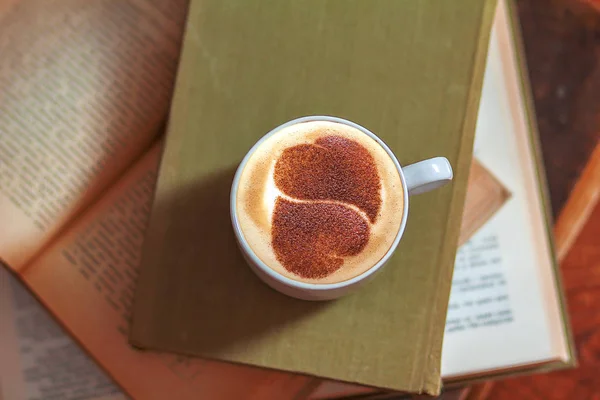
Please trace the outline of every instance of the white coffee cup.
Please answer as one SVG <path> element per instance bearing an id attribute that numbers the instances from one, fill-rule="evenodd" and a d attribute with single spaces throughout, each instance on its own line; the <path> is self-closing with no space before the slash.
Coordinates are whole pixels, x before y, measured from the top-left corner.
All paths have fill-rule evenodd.
<path id="1" fill-rule="evenodd" d="M 234 232 L 240 249 L 245 259 L 253 271 L 261 280 L 272 288 L 286 295 L 305 300 L 329 300 L 341 297 L 353 291 L 368 281 L 385 265 L 396 249 L 404 233 L 409 209 L 408 196 L 419 194 L 438 188 L 451 181 L 453 177 L 453 172 L 449 161 L 443 157 L 435 157 L 402 167 L 394 154 L 384 142 L 369 130 L 353 122 L 340 118 L 328 116 L 309 116 L 292 120 L 281 125 L 272 130 L 260 139 L 249 151 L 241 162 L 234 177 L 230 197 L 230 211 Z M 279 273 L 265 264 L 253 251 L 244 236 L 240 227 L 236 207 L 236 200 L 239 183 L 243 170 L 249 158 L 262 143 L 282 129 L 295 124 L 310 121 L 325 121 L 341 123 L 357 129 L 378 142 L 394 162 L 400 176 L 403 188 L 404 202 L 404 207 L 401 224 L 392 245 L 382 258 L 372 267 L 361 274 L 343 282 L 321 284 L 307 283 L 291 279 Z"/>

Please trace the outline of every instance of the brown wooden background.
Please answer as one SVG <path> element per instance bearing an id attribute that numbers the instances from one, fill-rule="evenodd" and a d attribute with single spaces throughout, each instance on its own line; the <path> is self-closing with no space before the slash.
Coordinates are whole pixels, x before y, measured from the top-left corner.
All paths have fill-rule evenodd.
<path id="1" fill-rule="evenodd" d="M 558 215 L 599 138 L 600 130 L 600 11 L 590 6 L 582 0 L 517 0 L 518 9 L 530 79 L 533 91 L 544 159 L 548 177 L 553 213 Z M 600 4 L 599 0 L 590 0 L 590 3 Z"/>

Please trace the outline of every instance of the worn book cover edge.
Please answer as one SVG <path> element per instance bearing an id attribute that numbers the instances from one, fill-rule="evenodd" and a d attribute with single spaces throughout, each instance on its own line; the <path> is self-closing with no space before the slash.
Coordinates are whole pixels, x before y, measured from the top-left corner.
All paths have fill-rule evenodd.
<path id="1" fill-rule="evenodd" d="M 445 317 L 447 310 L 454 266 L 460 233 L 460 229 L 466 194 L 467 184 L 463 187 L 455 188 L 450 209 L 450 217 L 447 223 L 447 231 L 446 236 L 455 240 L 447 240 L 443 242 L 440 261 L 445 267 L 437 278 L 435 297 L 432 306 L 433 310 L 430 315 L 428 338 L 428 348 L 439 348 L 440 358 L 444 332 L 444 326 L 440 327 L 433 323 L 434 317 L 445 324 Z M 469 90 L 467 112 L 463 120 L 462 137 L 458 160 L 462 162 L 454 168 L 459 171 L 469 170 L 472 160 L 475 131 L 483 83 L 492 25 L 496 6 L 496 0 L 487 0 L 481 14 L 480 19 L 477 49 L 473 56 L 471 80 Z M 422 374 L 426 379 L 421 385 L 424 391 L 429 394 L 439 394 L 442 386 L 441 373 L 441 359 L 436 357 L 427 357 L 425 369 L 431 373 Z M 435 381 L 427 376 L 438 376 Z"/>

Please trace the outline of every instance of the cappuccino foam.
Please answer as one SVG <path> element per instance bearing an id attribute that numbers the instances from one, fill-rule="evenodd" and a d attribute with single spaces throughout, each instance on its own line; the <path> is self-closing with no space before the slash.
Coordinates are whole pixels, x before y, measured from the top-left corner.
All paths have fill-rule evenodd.
<path id="1" fill-rule="evenodd" d="M 310 283 L 333 283 L 348 280 L 372 268 L 389 251 L 400 228 L 404 207 L 403 189 L 399 174 L 393 161 L 384 149 L 373 139 L 359 130 L 341 123 L 326 121 L 312 121 L 298 123 L 281 129 L 264 141 L 250 156 L 241 174 L 236 197 L 236 210 L 241 231 L 251 249 L 269 267 L 290 279 Z"/>

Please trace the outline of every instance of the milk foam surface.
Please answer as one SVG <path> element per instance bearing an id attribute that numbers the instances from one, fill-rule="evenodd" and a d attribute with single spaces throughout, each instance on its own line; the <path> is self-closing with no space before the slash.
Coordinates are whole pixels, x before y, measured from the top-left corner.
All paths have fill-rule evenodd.
<path id="1" fill-rule="evenodd" d="M 403 187 L 394 163 L 385 150 L 374 140 L 359 130 L 341 123 L 326 121 L 309 121 L 283 128 L 267 139 L 250 157 L 241 174 L 236 199 L 237 214 L 242 234 L 256 255 L 272 269 L 291 279 L 311 283 L 333 283 L 348 280 L 373 267 L 390 248 L 400 228 L 404 206 Z"/>

